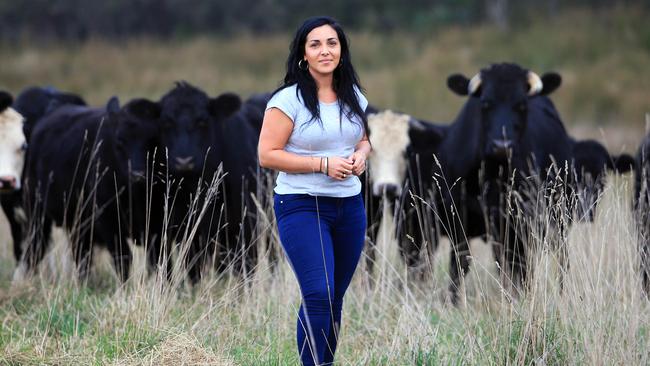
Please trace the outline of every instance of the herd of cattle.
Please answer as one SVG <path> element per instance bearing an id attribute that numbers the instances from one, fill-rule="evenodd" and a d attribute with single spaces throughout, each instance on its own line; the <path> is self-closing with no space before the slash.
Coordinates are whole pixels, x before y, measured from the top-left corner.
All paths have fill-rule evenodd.
<path id="1" fill-rule="evenodd" d="M 268 94 L 257 94 L 244 101 L 229 92 L 214 98 L 188 83 L 180 82 L 157 102 L 138 97 L 123 105 L 113 96 L 104 107 L 88 107 L 81 97 L 51 88 L 32 87 L 21 92 L 14 100 L 7 92 L 0 92 L 0 200 L 11 227 L 18 277 L 34 272 L 49 247 L 52 225 L 63 226 L 69 235 L 74 259 L 82 279 L 91 267 L 93 246 L 103 246 L 112 256 L 114 267 L 121 279 L 128 279 L 132 256 L 127 239 L 146 247 L 148 267 L 170 276 L 178 243 L 186 242 L 185 269 L 191 283 L 199 282 L 205 266 L 212 262 L 218 271 L 231 267 L 244 276 L 254 270 L 258 256 L 256 230 L 258 207 L 254 201 L 264 195 L 256 148 Z M 454 304 L 458 299 L 459 284 L 470 265 L 469 240 L 478 236 L 491 242 L 495 260 L 502 274 L 517 285 L 525 284 L 529 275 L 526 260 L 535 232 L 554 237 L 564 266 L 569 266 L 563 241 L 570 222 L 592 219 L 609 171 L 620 173 L 635 169 L 634 209 L 638 211 L 639 261 L 644 289 L 650 293 L 650 200 L 648 195 L 650 138 L 645 138 L 635 158 L 625 154 L 612 157 L 599 141 L 575 139 L 569 136 L 549 95 L 561 85 L 561 76 L 554 72 L 540 76 L 516 64 L 492 64 L 469 79 L 457 73 L 446 80 L 449 89 L 467 100 L 452 123 L 434 123 L 370 106 L 367 112 L 373 149 L 363 187 L 368 213 L 368 257 L 372 260 L 382 204 L 389 203 L 397 216 L 396 234 L 402 255 L 409 268 L 416 268 L 436 249 L 439 236 L 448 236 L 451 246 L 449 291 Z M 538 228 L 541 209 L 548 223 Z"/>

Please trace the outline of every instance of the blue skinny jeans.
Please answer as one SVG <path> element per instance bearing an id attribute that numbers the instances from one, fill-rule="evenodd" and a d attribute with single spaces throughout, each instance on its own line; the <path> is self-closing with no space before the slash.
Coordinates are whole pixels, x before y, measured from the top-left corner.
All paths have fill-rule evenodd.
<path id="1" fill-rule="evenodd" d="M 296 194 L 274 194 L 274 207 L 280 238 L 283 248 L 300 286 L 302 301 L 297 320 L 297 343 L 302 365 L 332 365 L 335 354 L 340 326 L 343 298 L 357 266 L 364 244 L 366 224 L 366 217 L 362 195 L 342 198 Z"/>

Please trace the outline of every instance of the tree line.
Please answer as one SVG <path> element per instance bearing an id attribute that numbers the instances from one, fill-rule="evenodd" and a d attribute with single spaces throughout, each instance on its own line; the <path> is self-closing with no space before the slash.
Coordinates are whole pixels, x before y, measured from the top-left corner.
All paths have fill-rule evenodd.
<path id="1" fill-rule="evenodd" d="M 323 14 L 334 16 L 348 29 L 363 29 L 382 32 L 400 30 L 413 32 L 429 31 L 438 27 L 453 24 L 465 25 L 481 23 L 491 23 L 503 29 L 525 24 L 533 17 L 551 17 L 566 9 L 576 7 L 587 7 L 595 9 L 634 4 L 645 9 L 650 8 L 650 0 L 550 0 L 546 1 L 524 0 L 413 0 L 406 1 L 386 0 L 239 0 L 235 1 L 215 0 L 110 0 L 96 1 L 74 0 L 0 0 L 0 39 L 6 41 L 29 39 L 80 41 L 94 37 L 113 39 L 121 39 L 133 36 L 148 36 L 161 38 L 180 37 L 202 34 L 230 35 L 240 33 L 265 34 L 271 32 L 285 32 L 294 30 L 303 19 L 309 16 Z"/>

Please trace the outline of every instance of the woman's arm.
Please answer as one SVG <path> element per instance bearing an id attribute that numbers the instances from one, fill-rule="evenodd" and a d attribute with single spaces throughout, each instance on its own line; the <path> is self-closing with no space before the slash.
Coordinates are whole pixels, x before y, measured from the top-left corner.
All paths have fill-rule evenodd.
<path id="1" fill-rule="evenodd" d="M 324 164 L 325 157 L 312 157 L 302 156 L 285 151 L 284 148 L 293 130 L 293 123 L 289 117 L 280 110 L 276 108 L 271 108 L 265 112 L 264 118 L 259 140 L 258 149 L 259 166 L 289 173 L 305 173 L 320 172 L 325 169 Z M 328 175 L 333 178 L 338 179 L 342 179 L 340 173 L 345 171 L 348 175 L 352 170 L 352 162 L 345 159 L 334 157 L 328 157 Z"/>
<path id="2" fill-rule="evenodd" d="M 368 138 L 365 133 L 363 137 L 355 147 L 355 152 L 349 157 L 353 162 L 352 173 L 356 175 L 360 175 L 365 171 L 366 165 L 366 161 L 368 156 L 372 150 L 372 147 Z"/>

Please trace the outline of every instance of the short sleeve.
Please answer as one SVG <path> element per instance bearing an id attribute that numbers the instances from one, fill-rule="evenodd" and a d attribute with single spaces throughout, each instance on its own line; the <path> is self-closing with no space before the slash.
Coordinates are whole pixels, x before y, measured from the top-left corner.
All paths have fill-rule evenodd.
<path id="1" fill-rule="evenodd" d="M 277 92 L 268 102 L 266 106 L 266 110 L 273 108 L 276 108 L 280 110 L 291 119 L 294 124 L 298 113 L 298 107 L 297 103 L 299 102 L 295 93 L 296 88 L 288 87 Z"/>
<path id="2" fill-rule="evenodd" d="M 355 85 L 355 91 L 357 95 L 358 100 L 361 110 L 365 112 L 367 108 L 368 104 L 368 100 L 367 99 L 359 89 Z"/>

